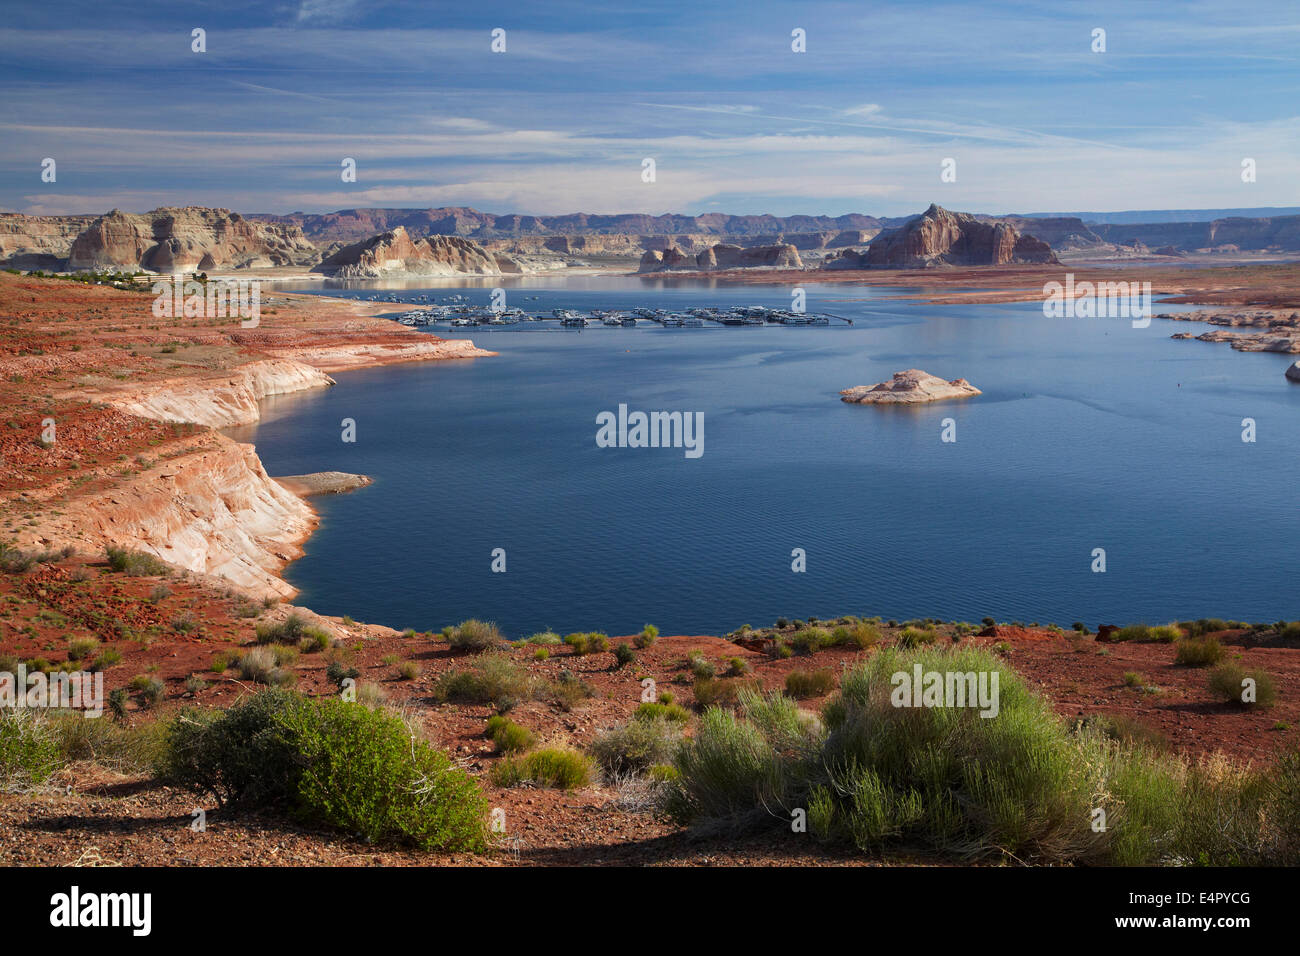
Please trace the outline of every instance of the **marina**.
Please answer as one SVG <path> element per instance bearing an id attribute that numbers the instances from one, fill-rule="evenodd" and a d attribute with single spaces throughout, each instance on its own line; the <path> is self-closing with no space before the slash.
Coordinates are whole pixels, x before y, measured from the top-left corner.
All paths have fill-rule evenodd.
<path id="1" fill-rule="evenodd" d="M 718 327 L 811 326 L 852 325 L 854 320 L 825 313 L 800 312 L 763 306 L 701 307 L 675 311 L 662 308 L 603 309 L 579 310 L 560 308 L 534 314 L 518 308 L 496 309 L 469 304 L 462 296 L 455 296 L 443 303 L 432 303 L 429 295 L 418 295 L 405 304 L 431 302 L 426 306 L 413 308 L 391 317 L 398 323 L 414 327 L 445 325 L 454 328 L 469 328 L 554 323 L 565 329 L 608 328 L 632 328 L 657 325 L 667 329 Z M 372 301 L 401 301 L 391 296 L 372 297 Z"/>

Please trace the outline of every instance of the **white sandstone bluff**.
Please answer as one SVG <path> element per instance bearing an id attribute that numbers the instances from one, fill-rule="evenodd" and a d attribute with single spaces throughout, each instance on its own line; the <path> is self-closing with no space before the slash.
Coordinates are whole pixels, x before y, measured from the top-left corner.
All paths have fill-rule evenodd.
<path id="1" fill-rule="evenodd" d="M 891 381 L 870 385 L 851 387 L 840 392 L 842 401 L 850 403 L 871 404 L 916 404 L 978 395 L 982 392 L 964 379 L 948 381 L 918 369 L 895 372 Z"/>
<path id="2" fill-rule="evenodd" d="M 340 488 L 317 487 L 327 475 L 291 476 L 282 481 L 269 477 L 252 444 L 239 443 L 219 432 L 205 431 L 168 446 L 167 452 L 130 476 L 117 475 L 113 488 L 82 494 L 45 512 L 47 519 L 20 544 L 73 545 L 80 551 L 101 552 L 108 545 L 146 552 L 194 574 L 216 577 L 258 596 L 287 598 L 297 591 L 279 576 L 283 566 L 302 555 L 302 544 L 319 522 L 316 513 L 301 495 Z M 441 340 L 416 335 L 417 342 L 355 343 L 266 350 L 286 356 L 255 360 L 212 375 L 147 383 L 130 383 L 78 393 L 82 398 L 109 403 L 132 415 L 170 422 L 188 422 L 217 428 L 259 421 L 261 398 L 335 384 L 321 367 L 335 370 L 400 362 L 495 355 L 466 340 Z M 338 475 L 351 488 L 370 482 L 365 476 Z M 54 490 L 32 492 L 35 501 L 53 496 Z"/>

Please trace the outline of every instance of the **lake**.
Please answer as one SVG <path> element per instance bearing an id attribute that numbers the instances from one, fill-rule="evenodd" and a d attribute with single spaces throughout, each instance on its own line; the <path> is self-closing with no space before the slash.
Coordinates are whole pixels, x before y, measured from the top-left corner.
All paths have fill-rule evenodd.
<path id="1" fill-rule="evenodd" d="M 808 309 L 853 319 L 853 326 L 675 329 L 478 328 L 450 333 L 501 353 L 494 358 L 394 366 L 338 373 L 336 388 L 267 399 L 262 423 L 227 433 L 253 443 L 273 476 L 335 469 L 371 475 L 375 484 L 348 494 L 313 498 L 322 524 L 284 576 L 303 591 L 297 600 L 323 613 L 426 631 L 475 616 L 496 621 L 512 638 L 547 628 L 627 634 L 650 621 L 666 633 L 717 633 L 785 618 L 852 614 L 1090 625 L 1216 616 L 1257 621 L 1300 617 L 1291 582 L 1296 525 L 1290 490 L 1300 443 L 1300 390 L 1282 377 L 1291 357 L 1168 338 L 1206 326 L 1155 319 L 1143 330 L 1120 318 L 1046 319 L 1040 303 L 940 306 L 887 298 L 906 289 L 808 285 Z M 535 310 L 755 304 L 789 308 L 788 286 L 731 286 L 672 278 L 550 277 L 383 286 L 404 299 L 458 292 L 485 306 L 492 285 L 506 285 L 510 305 Z M 680 448 L 597 447 L 597 415 L 630 409 L 702 414 L 704 454 L 692 459 Z M 839 389 L 882 381 L 907 367 L 971 381 L 983 395 L 907 409 L 840 403 Z M 297 286 L 295 290 L 370 297 L 379 284 Z M 1242 418 L 1256 420 L 1257 442 L 1242 442 Z M 355 443 L 341 441 L 345 417 L 356 421 Z M 807 570 L 792 570 L 793 550 L 802 548 Z M 1105 550 L 1105 573 L 1093 572 L 1096 548 Z M 504 549 L 505 572 L 492 570 L 495 549 Z M 940 440 L 949 417 L 956 441 Z"/>

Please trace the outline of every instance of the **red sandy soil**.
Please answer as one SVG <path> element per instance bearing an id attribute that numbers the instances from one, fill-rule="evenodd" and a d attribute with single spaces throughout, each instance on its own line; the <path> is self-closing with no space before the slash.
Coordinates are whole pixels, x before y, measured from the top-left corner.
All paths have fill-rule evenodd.
<path id="1" fill-rule="evenodd" d="M 482 732 L 491 707 L 436 703 L 431 692 L 438 675 L 472 662 L 434 635 L 413 633 L 325 618 L 344 637 L 341 649 L 301 655 L 293 666 L 298 689 L 312 696 L 337 693 L 324 671 L 331 655 L 360 670 L 359 682 L 377 684 L 390 704 L 415 716 L 428 738 L 482 782 L 491 805 L 505 810 L 509 833 L 488 856 L 434 854 L 377 848 L 336 833 L 307 829 L 270 816 L 222 813 L 189 794 L 83 762 L 64 770 L 44 793 L 0 798 L 0 864 L 70 863 L 86 855 L 119 864 L 492 865 L 530 864 L 819 865 L 934 862 L 916 857 L 869 858 L 818 845 L 774 815 L 771 831 L 739 839 L 724 834 L 702 839 L 655 815 L 634 793 L 603 783 L 576 792 L 494 788 L 486 774 L 499 758 Z M 94 635 L 122 654 L 122 661 L 106 670 L 106 690 L 126 686 L 136 674 L 155 675 L 167 685 L 164 701 L 151 710 L 133 693 L 127 721 L 151 721 L 186 705 L 223 708 L 251 690 L 234 672 L 213 672 L 213 656 L 251 646 L 257 621 L 284 619 L 288 606 L 265 608 L 186 576 L 132 577 L 113 572 L 104 563 L 77 557 L 0 577 L 0 652 L 62 662 L 70 639 Z M 1220 752 L 1242 762 L 1267 763 L 1282 749 L 1296 747 L 1300 709 L 1300 645 L 1229 631 L 1218 635 L 1233 659 L 1274 676 L 1280 697 L 1273 707 L 1250 711 L 1215 701 L 1206 686 L 1206 670 L 1176 666 L 1171 644 L 1106 644 L 1041 628 L 1001 627 L 963 641 L 1001 650 L 1032 685 L 1048 696 L 1065 719 L 1103 713 L 1133 720 L 1173 752 L 1192 755 Z M 591 684 L 596 695 L 567 713 L 551 702 L 529 701 L 511 711 L 512 719 L 532 729 L 542 743 L 585 745 L 598 731 L 628 720 L 641 700 L 641 680 L 648 676 L 686 707 L 694 704 L 686 656 L 701 651 L 723 674 L 731 657 L 742 658 L 753 669 L 749 679 L 770 690 L 781 688 L 790 671 L 828 668 L 837 672 L 868 652 L 837 648 L 782 660 L 714 636 L 664 636 L 619 670 L 611 652 L 579 656 L 562 646 L 546 661 L 534 661 L 532 645 L 509 650 L 524 667 L 552 679 L 564 668 Z M 190 832 L 190 810 L 208 805 L 207 832 Z M 397 670 L 400 661 L 416 661 L 420 676 L 405 681 Z M 207 686 L 192 694 L 184 685 L 192 673 L 203 677 Z M 1132 670 L 1143 677 L 1139 688 L 1127 686 L 1123 675 Z M 194 630 L 178 633 L 174 622 L 192 619 Z M 940 626 L 939 641 L 949 641 L 952 627 Z M 884 627 L 885 642 L 895 639 L 899 629 Z M 817 710 L 824 698 L 802 703 Z"/>

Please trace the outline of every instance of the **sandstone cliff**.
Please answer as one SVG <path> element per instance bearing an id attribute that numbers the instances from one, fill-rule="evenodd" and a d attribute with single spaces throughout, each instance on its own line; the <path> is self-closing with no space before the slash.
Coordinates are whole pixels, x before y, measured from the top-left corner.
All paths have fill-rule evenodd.
<path id="1" fill-rule="evenodd" d="M 1035 237 L 1021 234 L 1014 226 L 1002 220 L 982 221 L 968 214 L 954 213 L 932 204 L 924 213 L 896 229 L 880 234 L 869 246 L 864 259 L 868 267 L 909 269 L 954 266 L 1048 263 L 1059 262 L 1048 245 Z"/>
<path id="2" fill-rule="evenodd" d="M 319 264 L 312 270 L 345 278 L 371 278 L 406 275 L 455 275 L 459 274 L 500 275 L 502 270 L 493 256 L 475 242 L 454 236 L 434 236 L 413 240 L 401 226 L 396 229 L 342 248 Z"/>
<path id="3" fill-rule="evenodd" d="M 194 377 L 144 384 L 132 384 L 89 394 L 90 399 L 106 402 L 128 413 L 164 421 L 187 422 L 214 427 L 250 424 L 259 420 L 258 402 L 269 396 L 333 385 L 335 381 L 314 366 L 286 359 L 271 359 L 248 363 L 218 376 Z"/>
<path id="4" fill-rule="evenodd" d="M 238 443 L 219 434 L 207 433 L 193 450 L 177 455 L 123 481 L 107 492 L 80 495 L 48 517 L 43 534 L 91 553 L 102 553 L 106 545 L 144 551 L 194 573 L 217 576 L 258 596 L 290 596 L 296 590 L 277 576 L 285 564 L 302 554 L 300 545 L 318 522 L 312 509 L 299 497 L 268 476 L 252 445 Z"/>
<path id="5" fill-rule="evenodd" d="M 66 263 L 73 242 L 77 236 L 94 222 L 95 216 L 29 216 L 13 213 L 0 213 L 0 261 L 12 268 L 35 270 L 58 270 Z"/>
<path id="6" fill-rule="evenodd" d="M 704 249 L 693 258 L 673 245 L 662 251 L 649 250 L 642 256 L 637 271 L 643 273 L 671 270 L 696 270 L 705 271 L 750 268 L 802 269 L 803 264 L 796 247 L 790 244 L 780 244 L 748 247 L 719 243 Z"/>
<path id="7" fill-rule="evenodd" d="M 140 215 L 128 214 L 115 210 L 94 220 L 71 244 L 66 268 L 73 270 L 110 268 L 123 269 L 146 269 L 162 273 L 267 266 L 309 265 L 318 260 L 319 252 L 296 227 L 254 222 L 228 210 L 199 207 L 162 208 Z"/>

